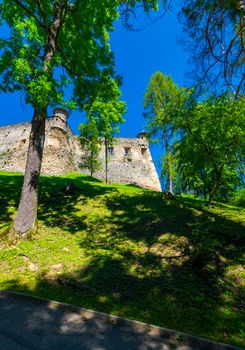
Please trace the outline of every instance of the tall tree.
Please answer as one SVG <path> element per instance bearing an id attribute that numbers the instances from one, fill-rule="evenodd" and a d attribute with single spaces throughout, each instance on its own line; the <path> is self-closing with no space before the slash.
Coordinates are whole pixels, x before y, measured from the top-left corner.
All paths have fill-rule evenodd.
<path id="1" fill-rule="evenodd" d="M 100 169 L 101 164 L 98 158 L 100 149 L 98 131 L 95 123 L 92 119 L 91 121 L 87 121 L 87 123 L 81 124 L 79 128 L 80 134 L 79 138 L 84 154 L 82 158 L 81 157 L 81 161 L 80 165 L 81 169 L 87 169 L 90 171 L 90 175 L 93 176 L 94 172 Z"/>
<path id="2" fill-rule="evenodd" d="M 119 125 L 125 121 L 122 116 L 125 112 L 126 103 L 120 100 L 121 94 L 119 87 L 121 82 L 119 77 L 116 79 L 108 79 L 100 83 L 100 89 L 95 99 L 84 105 L 84 109 L 86 113 L 86 122 L 80 125 L 80 139 L 82 146 L 86 149 L 88 157 L 81 166 L 91 170 L 91 174 L 100 167 L 98 159 L 100 145 L 103 138 L 105 147 L 105 155 L 106 183 L 107 181 L 107 162 L 108 158 L 107 151 L 107 143 L 112 141 L 114 135 L 119 132 Z"/>
<path id="3" fill-rule="evenodd" d="M 238 180 L 238 167 L 240 164 L 239 155 L 244 154 L 245 142 L 245 106 L 243 98 L 235 100 L 229 96 L 223 96 L 218 98 L 210 98 L 201 103 L 198 103 L 192 107 L 181 121 L 182 129 L 182 137 L 178 146 L 179 173 L 189 190 L 201 191 L 203 195 L 208 194 L 208 203 L 209 205 L 217 194 L 221 193 L 223 198 L 229 194 L 229 190 L 234 190 L 234 186 Z"/>
<path id="4" fill-rule="evenodd" d="M 228 90 L 237 96 L 242 95 L 245 91 L 245 5 L 243 0 L 188 0 L 183 2 L 181 17 L 184 23 L 185 31 L 190 35 L 189 48 L 192 52 L 193 75 L 196 85 L 206 87 L 210 87 L 214 90 Z"/>
<path id="5" fill-rule="evenodd" d="M 177 131 L 175 124 L 175 120 L 183 102 L 183 89 L 179 88 L 177 84 L 174 83 L 171 77 L 160 72 L 156 72 L 151 76 L 149 84 L 144 96 L 144 107 L 146 111 L 144 115 L 147 121 L 147 130 L 152 141 L 159 143 L 163 146 L 165 155 L 163 159 L 164 166 L 163 169 L 163 174 L 166 174 L 167 180 L 167 190 L 172 193 L 173 191 L 173 175 L 174 171 L 173 164 L 173 156 L 171 148 L 173 140 L 173 138 Z"/>
<path id="6" fill-rule="evenodd" d="M 114 135 L 119 132 L 119 124 L 125 122 L 122 116 L 125 112 L 125 102 L 118 100 L 120 92 L 116 85 L 114 85 L 114 93 L 107 98 L 104 96 L 98 96 L 96 100 L 90 105 L 85 109 L 87 113 L 87 117 L 88 121 L 85 127 L 86 129 L 93 125 L 93 131 L 95 138 L 97 138 L 97 144 L 103 140 L 104 145 L 105 149 L 105 179 L 108 183 L 108 146 L 112 143 Z M 96 139 L 93 141 L 96 142 Z M 112 98 L 114 95 L 114 99 Z"/>
<path id="7" fill-rule="evenodd" d="M 12 236 L 18 239 L 26 237 L 36 228 L 38 188 L 45 136 L 45 122 L 48 107 L 57 104 L 83 109 L 85 103 L 95 100 L 100 88 L 100 83 L 114 76 L 113 67 L 113 57 L 109 44 L 109 33 L 113 28 L 113 23 L 118 17 L 118 5 L 131 11 L 135 6 L 142 5 L 146 11 L 156 7 L 158 0 L 103 0 L 99 1 L 89 0 L 49 0 L 45 1 L 35 0 L 2 0 L 0 4 L 0 24 L 9 26 L 10 32 L 8 38 L 1 37 L 0 42 L 0 89 L 6 92 L 23 91 L 26 102 L 31 104 L 34 110 L 23 186 L 17 214 L 12 229 Z M 67 85 L 71 84 L 73 88 L 72 101 L 65 103 L 64 90 Z"/>
<path id="8" fill-rule="evenodd" d="M 36 228 L 38 187 L 45 135 L 45 122 L 48 106 L 56 104 L 64 104 L 64 87 L 69 81 L 73 83 L 73 101 L 68 105 L 73 105 L 74 101 L 82 108 L 84 102 L 92 93 L 96 95 L 96 90 L 100 81 L 106 77 L 113 75 L 113 60 L 109 45 L 107 32 L 112 29 L 112 22 L 117 17 L 116 2 L 101 1 L 99 6 L 92 1 L 72 1 L 60 0 L 41 2 L 37 0 L 12 0 L 1 2 L 0 7 L 1 20 L 6 22 L 10 29 L 10 35 L 8 39 L 1 39 L 1 59 L 0 63 L 1 83 L 2 90 L 11 92 L 17 90 L 24 90 L 26 102 L 33 106 L 34 111 L 23 186 L 18 210 L 11 233 L 18 239 L 26 236 Z M 79 91 L 84 84 L 87 89 Z M 91 90 L 91 81 L 96 82 L 93 86 Z"/>

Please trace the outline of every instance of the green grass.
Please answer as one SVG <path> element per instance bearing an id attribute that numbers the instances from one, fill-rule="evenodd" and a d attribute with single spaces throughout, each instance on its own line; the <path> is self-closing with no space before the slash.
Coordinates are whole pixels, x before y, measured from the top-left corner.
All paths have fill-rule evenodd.
<path id="1" fill-rule="evenodd" d="M 0 251 L 0 289 L 19 291 L 133 319 L 201 336 L 228 343 L 244 346 L 245 321 L 244 308 L 244 251 L 245 213 L 244 209 L 217 203 L 210 207 L 206 207 L 203 201 L 187 197 L 178 197 L 173 201 L 166 201 L 161 193 L 157 193 L 132 186 L 106 184 L 84 175 L 72 174 L 62 177 L 42 177 L 40 189 L 39 218 L 39 236 L 34 240 L 23 242 L 14 247 L 4 246 L 4 237 L 17 207 L 22 180 L 22 176 L 15 173 L 0 172 L 0 233 L 2 237 L 2 243 Z M 77 185 L 74 193 L 70 196 L 64 195 L 64 188 L 70 179 Z"/>

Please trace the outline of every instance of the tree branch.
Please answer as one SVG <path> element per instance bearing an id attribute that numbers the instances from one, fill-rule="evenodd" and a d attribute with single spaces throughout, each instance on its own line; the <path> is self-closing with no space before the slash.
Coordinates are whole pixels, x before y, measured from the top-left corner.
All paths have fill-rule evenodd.
<path id="1" fill-rule="evenodd" d="M 40 14 L 42 17 L 45 24 L 45 27 L 47 27 L 47 24 L 46 17 L 45 13 L 42 8 L 41 1 L 39 0 L 34 0 L 34 1 L 36 4 L 39 10 Z"/>
<path id="2" fill-rule="evenodd" d="M 245 73 L 244 73 L 240 82 L 237 89 L 236 94 L 236 98 L 238 98 L 238 96 L 239 96 L 242 85 L 245 80 Z"/>
<path id="3" fill-rule="evenodd" d="M 36 22 L 38 26 L 44 29 L 45 29 L 46 32 L 47 30 L 47 28 L 44 23 L 41 22 L 38 18 L 31 10 L 21 3 L 21 1 L 17 0 L 11 0 L 14 2 L 23 10 L 24 10 L 24 12 L 33 18 Z"/>

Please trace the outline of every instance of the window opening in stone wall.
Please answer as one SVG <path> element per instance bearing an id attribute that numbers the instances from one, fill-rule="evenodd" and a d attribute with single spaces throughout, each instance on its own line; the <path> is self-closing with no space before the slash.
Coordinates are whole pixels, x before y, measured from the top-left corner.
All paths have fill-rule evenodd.
<path id="1" fill-rule="evenodd" d="M 125 147 L 124 150 L 124 155 L 126 156 L 130 156 L 131 154 L 131 148 L 129 147 Z"/>
<path id="2" fill-rule="evenodd" d="M 114 153 L 114 147 L 108 147 L 107 149 L 108 155 L 113 155 Z"/>
<path id="3" fill-rule="evenodd" d="M 146 153 L 147 149 L 148 148 L 141 148 L 141 154 L 144 155 Z"/>

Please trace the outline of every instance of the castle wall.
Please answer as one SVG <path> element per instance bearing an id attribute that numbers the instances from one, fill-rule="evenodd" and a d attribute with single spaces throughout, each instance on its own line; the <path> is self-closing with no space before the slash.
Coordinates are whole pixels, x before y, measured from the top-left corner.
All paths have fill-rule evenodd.
<path id="1" fill-rule="evenodd" d="M 108 145 L 110 150 L 111 148 L 112 154 L 108 154 L 108 171 L 107 175 L 109 184 L 110 183 L 134 184 L 143 187 L 152 189 L 157 191 L 161 191 L 159 179 L 152 159 L 147 140 L 143 140 L 135 138 L 115 138 L 112 145 Z M 105 180 L 105 147 L 103 142 L 100 147 L 99 160 L 101 165 L 101 169 L 93 174 L 94 177 Z M 79 160 L 83 158 L 84 154 L 78 143 L 76 154 L 77 156 L 76 161 L 79 167 Z M 82 171 L 89 174 L 88 170 L 82 168 Z"/>
<path id="2" fill-rule="evenodd" d="M 108 164 L 108 182 L 114 183 L 133 184 L 158 191 L 161 191 L 160 183 L 150 152 L 147 140 L 136 138 L 116 138 L 109 147 Z M 78 138 L 74 135 L 65 121 L 57 116 L 55 116 L 46 120 L 46 137 L 44 147 L 44 153 L 41 172 L 48 175 L 62 175 L 74 171 L 78 171 L 90 174 L 89 170 L 81 167 L 82 160 L 86 155 L 85 151 L 81 148 Z M 4 170 L 24 172 L 30 132 L 31 127 L 31 123 L 22 123 L 3 127 L 0 127 L 0 169 Z M 102 141 L 100 148 L 99 160 L 101 165 L 100 170 L 95 172 L 93 176 L 99 179 L 105 180 L 105 147 Z"/>
<path id="3" fill-rule="evenodd" d="M 72 133 L 68 125 L 60 120 L 59 118 L 53 117 L 46 120 L 46 135 L 44 147 L 44 153 L 42 165 L 42 173 L 50 175 L 61 175 L 76 170 L 76 167 L 74 162 L 72 138 L 74 138 Z M 21 123 L 4 127 L 0 127 L 0 169 L 3 170 L 24 172 L 31 128 L 31 123 Z"/>
<path id="4" fill-rule="evenodd" d="M 19 171 L 23 172 L 25 167 L 27 148 L 28 148 L 29 138 L 31 127 L 31 123 L 21 123 L 19 124 L 11 125 L 3 127 L 0 127 L 0 169 L 4 170 L 15 171 Z"/>

